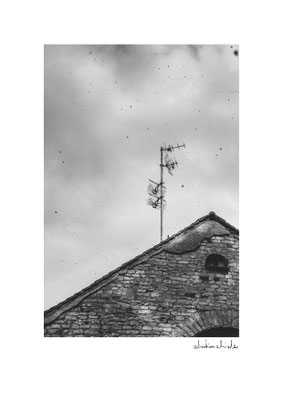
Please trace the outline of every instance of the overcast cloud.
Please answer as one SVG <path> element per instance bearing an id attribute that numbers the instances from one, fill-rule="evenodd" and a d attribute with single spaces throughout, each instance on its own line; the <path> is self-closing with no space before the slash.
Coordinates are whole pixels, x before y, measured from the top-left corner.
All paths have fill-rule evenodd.
<path id="1" fill-rule="evenodd" d="M 159 239 L 159 212 L 147 205 L 147 179 L 159 180 L 160 145 L 186 142 L 186 149 L 176 150 L 174 155 L 180 167 L 171 177 L 165 170 L 165 183 L 167 187 L 167 205 L 164 218 L 164 238 L 177 232 L 212 210 L 238 228 L 238 45 L 212 46 L 51 46 L 45 46 L 45 308 L 49 308 L 157 243 Z"/>

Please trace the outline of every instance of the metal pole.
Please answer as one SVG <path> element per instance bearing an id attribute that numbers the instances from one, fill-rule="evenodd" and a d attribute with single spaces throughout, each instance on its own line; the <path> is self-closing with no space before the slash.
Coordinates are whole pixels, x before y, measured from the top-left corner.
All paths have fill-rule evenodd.
<path id="1" fill-rule="evenodd" d="M 160 241 L 164 240 L 163 239 L 163 149 L 161 146 L 160 151 L 160 155 L 161 153 L 160 160 L 160 171 L 161 175 L 160 179 L 161 189 L 160 194 L 161 192 L 161 199 L 160 216 Z"/>

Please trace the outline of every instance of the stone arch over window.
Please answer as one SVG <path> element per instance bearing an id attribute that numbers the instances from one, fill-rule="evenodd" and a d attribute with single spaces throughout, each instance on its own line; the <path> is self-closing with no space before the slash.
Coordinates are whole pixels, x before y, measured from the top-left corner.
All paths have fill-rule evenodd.
<path id="1" fill-rule="evenodd" d="M 226 328 L 235 329 L 239 330 L 239 311 L 204 311 L 202 312 L 198 312 L 196 313 L 186 321 L 178 323 L 178 325 L 173 335 L 180 336 L 186 336 L 193 337 L 200 334 L 205 331 L 216 328 Z"/>
<path id="2" fill-rule="evenodd" d="M 207 269 L 212 271 L 227 272 L 228 270 L 228 260 L 222 255 L 218 253 L 212 253 L 207 256 L 205 263 L 205 265 Z"/>
<path id="3" fill-rule="evenodd" d="M 196 334 L 195 336 L 198 337 L 239 337 L 239 332 L 238 328 L 230 327 L 215 327 L 213 328 L 207 329 Z"/>

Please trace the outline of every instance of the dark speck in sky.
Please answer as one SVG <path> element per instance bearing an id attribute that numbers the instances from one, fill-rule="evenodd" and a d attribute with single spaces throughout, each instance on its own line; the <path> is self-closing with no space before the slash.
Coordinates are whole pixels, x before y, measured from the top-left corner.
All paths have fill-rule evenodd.
<path id="1" fill-rule="evenodd" d="M 56 214 L 59 212 L 55 211 L 55 215 Z"/>
<path id="2" fill-rule="evenodd" d="M 238 50 L 236 50 L 232 53 L 236 56 L 238 56 L 239 52 L 238 54 Z"/>
<path id="3" fill-rule="evenodd" d="M 220 148 L 220 152 L 222 150 L 221 146 Z"/>

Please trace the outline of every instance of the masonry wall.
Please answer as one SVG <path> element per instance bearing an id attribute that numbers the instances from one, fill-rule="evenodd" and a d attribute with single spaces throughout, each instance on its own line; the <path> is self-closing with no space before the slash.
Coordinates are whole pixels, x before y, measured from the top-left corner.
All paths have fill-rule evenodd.
<path id="1" fill-rule="evenodd" d="M 222 318 L 223 326 L 239 326 L 237 321 L 239 302 L 239 244 L 237 235 L 215 237 L 203 241 L 198 249 L 190 252 L 178 255 L 168 253 L 163 249 L 147 259 L 121 271 L 110 283 L 81 301 L 78 305 L 65 312 L 45 327 L 45 336 L 192 336 L 203 328 L 217 324 L 216 320 Z M 225 276 L 223 273 L 209 272 L 205 266 L 206 257 L 212 253 L 220 253 L 228 259 L 229 265 L 229 271 Z"/>

